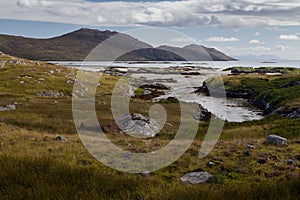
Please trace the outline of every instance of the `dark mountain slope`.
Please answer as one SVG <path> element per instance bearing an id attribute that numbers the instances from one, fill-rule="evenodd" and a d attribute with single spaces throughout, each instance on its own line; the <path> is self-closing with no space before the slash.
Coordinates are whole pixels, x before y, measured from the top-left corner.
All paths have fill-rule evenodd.
<path id="1" fill-rule="evenodd" d="M 154 48 L 150 45 L 140 41 L 128 35 L 116 32 L 108 31 L 102 31 L 90 29 L 81 29 L 58 37 L 46 39 L 38 39 L 19 37 L 21 36 L 0 35 L 0 51 L 13 56 L 35 60 L 69 60 L 80 61 L 85 59 L 89 55 L 88 60 L 95 60 L 104 61 L 112 60 L 145 61 L 173 61 L 192 60 L 196 61 L 201 60 L 234 60 L 223 53 L 211 48 L 207 48 L 199 45 L 190 45 L 182 48 L 163 46 L 158 48 Z M 102 47 L 91 51 L 101 43 Z"/>

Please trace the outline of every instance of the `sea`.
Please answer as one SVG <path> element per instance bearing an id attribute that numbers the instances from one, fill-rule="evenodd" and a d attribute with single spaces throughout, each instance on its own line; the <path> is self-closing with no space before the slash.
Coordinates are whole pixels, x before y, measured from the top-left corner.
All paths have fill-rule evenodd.
<path id="1" fill-rule="evenodd" d="M 135 78 L 145 78 L 149 80 L 159 80 L 172 79 L 177 81 L 175 82 L 163 82 L 163 84 L 170 86 L 173 90 L 160 98 L 175 97 L 182 101 L 189 102 L 198 103 L 218 117 L 231 122 L 240 122 L 264 119 L 262 111 L 250 105 L 247 100 L 239 98 L 219 98 L 209 97 L 202 94 L 198 94 L 197 99 L 193 98 L 194 88 L 202 86 L 203 81 L 209 77 L 216 75 L 216 71 L 222 74 L 224 69 L 235 67 L 252 67 L 256 68 L 261 67 L 283 67 L 300 68 L 300 60 L 283 60 L 257 61 L 249 60 L 247 61 L 188 61 L 164 62 L 160 61 L 154 62 L 138 62 L 133 61 L 127 62 L 102 62 L 86 61 L 82 62 L 72 61 L 50 61 L 50 63 L 76 68 L 93 71 L 103 71 L 106 67 L 129 68 L 146 68 L 151 69 L 156 68 L 185 67 L 194 67 L 200 70 L 204 74 L 195 76 L 182 76 L 171 74 L 152 74 L 152 75 L 140 73 L 131 75 Z M 185 85 L 186 81 L 188 81 L 190 85 Z"/>

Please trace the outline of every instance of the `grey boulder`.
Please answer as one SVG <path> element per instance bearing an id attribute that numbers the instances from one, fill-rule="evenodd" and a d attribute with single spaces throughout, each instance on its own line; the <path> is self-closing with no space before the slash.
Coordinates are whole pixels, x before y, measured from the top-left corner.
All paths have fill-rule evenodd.
<path id="1" fill-rule="evenodd" d="M 287 145 L 287 139 L 279 136 L 277 135 L 268 135 L 265 142 L 269 144 L 271 144 L 281 146 Z"/>
<path id="2" fill-rule="evenodd" d="M 127 114 L 122 116 L 117 119 L 117 122 L 122 131 L 128 134 L 133 136 L 142 138 L 149 137 L 154 137 L 160 130 L 161 129 L 159 124 L 154 120 L 140 114 Z"/>
<path id="3" fill-rule="evenodd" d="M 180 181 L 185 184 L 200 184 L 205 183 L 211 180 L 213 176 L 210 174 L 206 172 L 192 172 L 188 173 L 184 175 L 180 178 Z"/>

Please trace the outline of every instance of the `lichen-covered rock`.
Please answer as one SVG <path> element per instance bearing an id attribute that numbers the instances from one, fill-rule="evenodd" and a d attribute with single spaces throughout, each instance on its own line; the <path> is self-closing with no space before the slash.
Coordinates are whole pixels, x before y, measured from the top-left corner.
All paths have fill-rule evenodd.
<path id="1" fill-rule="evenodd" d="M 0 107 L 0 111 L 9 111 L 16 110 L 16 105 L 14 104 L 10 104 L 2 107 Z"/>
<path id="2" fill-rule="evenodd" d="M 265 142 L 269 144 L 271 144 L 281 146 L 287 145 L 287 139 L 279 136 L 277 135 L 268 135 Z"/>
<path id="3" fill-rule="evenodd" d="M 211 180 L 213 176 L 210 174 L 206 172 L 190 172 L 192 173 L 188 173 L 184 175 L 180 178 L 181 182 L 187 184 L 200 184 L 205 183 Z"/>
<path id="4" fill-rule="evenodd" d="M 154 137 L 160 130 L 161 129 L 159 124 L 154 120 L 144 116 L 140 114 L 127 114 L 122 116 L 117 119 L 117 122 L 122 131 L 128 134 L 132 135 L 136 137 Z"/>

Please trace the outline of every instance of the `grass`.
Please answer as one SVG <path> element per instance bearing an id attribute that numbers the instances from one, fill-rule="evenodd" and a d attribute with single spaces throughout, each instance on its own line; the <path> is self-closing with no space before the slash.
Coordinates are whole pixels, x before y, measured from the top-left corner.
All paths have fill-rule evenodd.
<path id="1" fill-rule="evenodd" d="M 300 85 L 294 84 L 300 81 L 300 74 L 295 72 L 296 73 L 289 73 L 278 76 L 270 76 L 258 74 L 248 74 L 234 75 L 223 77 L 224 87 L 225 85 L 225 90 L 237 94 L 241 94 L 246 93 L 249 98 L 250 98 L 251 102 L 265 110 L 266 103 L 270 107 L 269 112 L 279 109 L 283 111 L 287 108 L 291 110 L 299 108 L 300 94 Z M 219 81 L 215 80 L 213 77 L 205 81 L 211 88 L 218 89 L 223 88 Z"/>
<path id="2" fill-rule="evenodd" d="M 72 84 L 66 84 L 67 80 L 74 80 L 76 71 L 70 69 L 52 65 L 21 60 L 22 64 L 8 64 L 0 68 L 0 107 L 17 101 L 17 110 L 0 112 L 0 199 L 298 199 L 300 195 L 299 163 L 295 165 L 288 165 L 285 161 L 300 154 L 300 137 L 299 133 L 300 125 L 299 119 L 289 119 L 278 116 L 271 116 L 262 120 L 239 123 L 226 123 L 220 139 L 212 152 L 203 159 L 199 159 L 198 154 L 209 124 L 208 122 L 200 122 L 195 140 L 188 150 L 174 163 L 164 168 L 154 172 L 148 178 L 138 174 L 131 174 L 119 172 L 100 163 L 87 151 L 76 133 L 72 119 L 71 98 Z M 105 75 L 100 80 L 101 87 L 97 88 L 96 101 L 96 110 L 101 126 L 106 129 L 106 134 L 109 139 L 120 147 L 135 152 L 147 152 L 154 151 L 169 143 L 176 133 L 179 124 L 180 110 L 178 102 L 161 103 L 168 115 L 167 123 L 161 132 L 151 140 L 143 140 L 119 133 L 116 129 L 110 107 L 110 97 L 115 84 L 119 78 Z M 211 173 L 214 177 L 211 183 L 193 186 L 188 186 L 181 183 L 179 179 L 183 174 L 196 170 L 203 170 Z M 148 115 L 148 110 L 154 103 L 140 99 L 132 99 L 129 106 L 131 111 Z M 270 134 L 277 134 L 288 138 L 288 146 L 278 147 L 264 144 L 265 137 Z M 64 97 L 58 98 L 37 96 L 36 92 L 49 91 L 64 92 Z M 243 152 L 247 150 L 247 144 L 252 144 L 257 147 L 251 151 L 252 156 L 245 156 Z M 57 134 L 67 137 L 67 141 L 63 142 L 55 140 Z M 256 161 L 262 157 L 270 158 L 266 164 L 260 164 Z M 15 58 L 2 56 L 1 60 L 20 60 Z M 206 165 L 210 160 L 218 164 L 214 166 Z M 239 77 L 233 81 L 243 81 L 245 77 Z M 41 83 L 37 83 L 41 77 L 45 79 Z"/>

